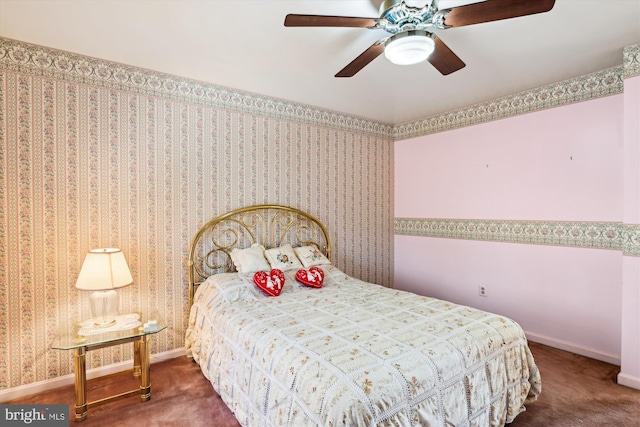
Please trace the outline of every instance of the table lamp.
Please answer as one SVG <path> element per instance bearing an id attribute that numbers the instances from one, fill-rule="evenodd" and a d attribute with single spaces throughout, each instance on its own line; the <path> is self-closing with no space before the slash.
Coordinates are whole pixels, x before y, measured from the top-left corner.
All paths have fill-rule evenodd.
<path id="1" fill-rule="evenodd" d="M 94 321 L 94 326 L 100 328 L 111 326 L 115 324 L 119 308 L 119 298 L 115 289 L 131 284 L 133 280 L 124 255 L 120 249 L 114 248 L 91 249 L 85 258 L 75 286 L 77 289 L 94 291 L 90 297 L 91 316 Z"/>

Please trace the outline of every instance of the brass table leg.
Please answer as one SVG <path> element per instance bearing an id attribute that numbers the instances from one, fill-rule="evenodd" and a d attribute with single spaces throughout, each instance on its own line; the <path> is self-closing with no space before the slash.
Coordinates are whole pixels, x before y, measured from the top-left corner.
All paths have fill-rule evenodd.
<path id="1" fill-rule="evenodd" d="M 76 397 L 75 410 L 75 421 L 79 422 L 85 420 L 87 417 L 86 383 L 86 352 L 84 347 L 79 347 L 74 350 L 74 360 L 75 382 L 75 393 Z"/>
<path id="2" fill-rule="evenodd" d="M 140 398 L 141 402 L 145 402 L 149 400 L 151 396 L 150 377 L 150 359 L 148 341 L 148 335 L 143 335 L 140 340 L 135 343 L 139 343 L 139 352 L 141 373 Z"/>
<path id="3" fill-rule="evenodd" d="M 139 341 L 134 341 L 133 346 L 134 344 L 134 352 L 133 373 L 133 377 L 136 378 L 140 378 L 141 374 L 141 370 L 140 349 L 140 341 L 138 340 Z"/>

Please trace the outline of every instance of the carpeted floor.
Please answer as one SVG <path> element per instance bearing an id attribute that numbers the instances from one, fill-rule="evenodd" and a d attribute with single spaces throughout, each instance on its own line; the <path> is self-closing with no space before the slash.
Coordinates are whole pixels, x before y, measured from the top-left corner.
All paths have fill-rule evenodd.
<path id="1" fill-rule="evenodd" d="M 542 375 L 542 394 L 537 402 L 528 405 L 526 412 L 520 414 L 510 426 L 515 427 L 636 427 L 640 426 L 640 391 L 616 384 L 617 366 L 612 365 L 531 342 L 531 348 Z M 173 359 L 151 365 L 152 400 L 140 404 L 138 397 L 130 397 L 93 408 L 89 412 L 89 417 L 81 424 L 69 423 L 85 427 L 106 426 L 126 427 L 130 426 L 239 427 L 232 414 L 216 394 L 195 363 L 185 357 Z M 108 395 L 137 387 L 137 383 L 129 373 L 119 373 L 104 378 L 93 380 L 88 384 L 88 399 L 92 401 Z M 54 390 L 16 400 L 8 403 L 69 403 L 71 420 L 73 420 L 74 386 L 66 386 Z"/>
<path id="2" fill-rule="evenodd" d="M 70 403 L 70 425 L 80 427 L 157 427 L 236 427 L 240 426 L 231 412 L 217 395 L 209 382 L 202 374 L 198 365 L 186 356 L 151 364 L 151 400 L 142 404 L 137 396 L 131 396 L 89 409 L 87 419 L 80 423 L 75 423 L 75 393 L 73 384 L 35 395 L 15 400 L 7 403 L 29 403 L 38 404 Z M 140 383 L 128 371 L 90 380 L 87 385 L 87 401 L 93 401 L 139 387 Z"/>
<path id="3" fill-rule="evenodd" d="M 535 343 L 529 343 L 542 376 L 542 393 L 537 401 L 527 406 L 527 411 L 519 415 L 510 426 L 515 427 L 610 427 L 640 427 L 640 391 L 616 384 L 616 378 L 619 371 L 619 366 L 613 365 Z"/>

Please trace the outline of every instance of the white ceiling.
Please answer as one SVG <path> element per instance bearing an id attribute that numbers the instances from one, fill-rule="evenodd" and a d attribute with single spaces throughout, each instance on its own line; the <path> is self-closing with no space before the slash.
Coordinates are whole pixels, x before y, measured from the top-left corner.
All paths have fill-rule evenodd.
<path id="1" fill-rule="evenodd" d="M 377 0 L 128 0 L 0 0 L 0 36 L 153 70 L 353 115 L 385 123 L 398 124 L 616 66 L 622 65 L 622 48 L 640 43 L 640 0 L 557 0 L 551 12 L 507 20 L 437 31 L 437 35 L 468 65 L 464 69 L 443 77 L 427 62 L 409 66 L 393 65 L 381 55 L 352 78 L 334 78 L 335 74 L 378 39 L 388 35 L 384 31 L 353 28 L 285 28 L 283 24 L 286 13 L 378 17 Z M 472 3 L 477 0 L 440 0 L 440 8 Z M 418 6 L 427 2 L 423 0 L 411 3 Z"/>

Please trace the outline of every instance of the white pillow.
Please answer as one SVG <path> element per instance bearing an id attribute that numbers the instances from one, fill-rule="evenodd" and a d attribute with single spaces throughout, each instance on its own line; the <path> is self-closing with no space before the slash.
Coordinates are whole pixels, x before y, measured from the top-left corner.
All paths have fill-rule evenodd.
<path id="1" fill-rule="evenodd" d="M 296 254 L 302 263 L 305 268 L 317 265 L 331 264 L 329 260 L 316 246 L 304 246 L 302 247 L 296 247 L 294 250 Z"/>
<path id="2" fill-rule="evenodd" d="M 265 251 L 265 255 L 270 264 L 272 269 L 279 269 L 283 271 L 296 269 L 300 269 L 303 267 L 296 255 L 291 245 L 288 244 L 277 248 L 270 249 Z"/>
<path id="3" fill-rule="evenodd" d="M 264 256 L 264 252 L 265 248 L 261 244 L 254 243 L 250 248 L 242 249 L 234 248 L 231 253 L 231 258 L 236 268 L 239 273 L 248 274 L 254 273 L 258 271 L 269 271 L 270 269 L 269 265 Z"/>

